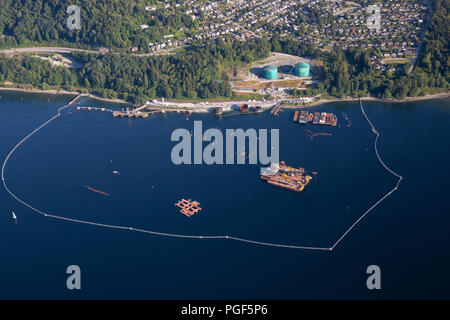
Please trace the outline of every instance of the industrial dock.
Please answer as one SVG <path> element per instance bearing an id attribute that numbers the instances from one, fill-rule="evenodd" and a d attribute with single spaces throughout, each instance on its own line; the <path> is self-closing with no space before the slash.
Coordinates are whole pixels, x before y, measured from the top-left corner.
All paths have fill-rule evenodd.
<path id="1" fill-rule="evenodd" d="M 282 111 L 280 104 L 278 104 L 274 106 L 273 107 L 271 111 L 271 115 L 277 116 L 280 114 L 278 113 Z"/>
<path id="2" fill-rule="evenodd" d="M 136 108 L 128 108 L 120 110 L 112 110 L 107 108 L 103 108 L 84 106 L 77 106 L 78 110 L 98 111 L 111 113 L 116 118 L 147 118 L 151 115 L 161 113 L 163 114 L 167 112 L 192 114 L 199 112 L 204 113 L 211 112 L 219 116 L 226 112 L 235 114 L 236 110 L 239 114 L 260 113 L 270 108 L 271 115 L 278 116 L 283 110 L 282 106 L 280 102 L 267 101 L 257 102 L 253 100 L 248 101 L 257 103 L 251 105 L 242 101 L 239 105 L 236 101 L 212 103 L 205 102 L 196 104 L 192 103 L 159 102 L 154 100 Z M 295 111 L 293 117 L 293 121 L 302 124 L 310 123 L 315 124 L 337 126 L 337 117 L 334 113 L 321 112 Z"/>
<path id="3" fill-rule="evenodd" d="M 240 113 L 243 114 L 248 114 L 249 110 L 249 108 L 248 104 L 244 104 L 246 103 L 240 105 Z"/>
<path id="4" fill-rule="evenodd" d="M 303 191 L 307 184 L 308 185 L 312 178 L 311 176 L 305 174 L 305 170 L 302 168 L 294 168 L 286 165 L 282 160 L 278 165 L 275 165 L 275 167 L 272 171 L 268 170 L 261 173 L 261 178 L 270 184 L 279 187 L 287 189 L 292 191 L 299 192 Z"/>
<path id="5" fill-rule="evenodd" d="M 97 111 L 110 113 L 116 118 L 147 118 L 153 114 L 164 113 L 167 111 L 165 110 L 140 111 L 145 109 L 141 107 L 136 109 L 127 109 L 119 111 L 117 110 L 113 110 L 106 108 L 102 108 L 86 106 L 77 106 L 77 110 L 93 111 Z M 189 111 L 181 110 L 168 110 L 169 112 L 184 113 L 190 113 Z"/>

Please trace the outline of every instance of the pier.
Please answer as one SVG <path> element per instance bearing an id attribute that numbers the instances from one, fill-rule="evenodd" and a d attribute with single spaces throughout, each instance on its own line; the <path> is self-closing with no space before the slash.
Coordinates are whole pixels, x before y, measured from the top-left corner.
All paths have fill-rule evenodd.
<path id="1" fill-rule="evenodd" d="M 115 111 L 107 108 L 103 108 L 86 106 L 78 106 L 77 109 L 78 110 L 97 111 L 110 113 L 116 118 L 145 118 L 149 117 L 149 115 L 154 113 L 158 113 L 158 111 L 144 112 L 140 112 L 144 108 L 142 107 L 138 108 L 138 109 L 127 111 Z"/>
<path id="2" fill-rule="evenodd" d="M 125 111 L 114 110 L 106 108 L 95 107 L 87 106 L 78 106 L 76 110 L 97 111 L 110 113 L 116 118 L 147 118 L 151 115 L 160 113 L 163 114 L 167 112 L 184 113 L 190 114 L 192 111 L 181 109 L 170 109 L 164 110 L 162 109 L 146 111 L 141 111 L 147 108 L 151 108 L 147 105 L 145 105 L 138 108 Z"/>
<path id="3" fill-rule="evenodd" d="M 315 140 L 313 139 L 317 136 L 332 136 L 332 134 L 330 133 L 314 132 L 308 129 L 304 129 L 306 132 L 307 133 L 306 136 L 308 138 L 311 140 Z"/>
<path id="4" fill-rule="evenodd" d="M 113 114 L 114 117 L 127 118 L 147 118 L 149 115 L 149 113 L 139 112 L 130 111 L 128 112 L 114 111 Z"/>
<path id="5" fill-rule="evenodd" d="M 93 107 L 88 107 L 90 106 L 85 107 L 81 107 L 79 106 L 78 105 L 77 110 L 81 110 L 96 111 L 108 112 L 112 112 L 114 111 L 105 108 Z"/>
<path id="6" fill-rule="evenodd" d="M 298 123 L 303 124 L 311 123 L 315 125 L 319 124 L 320 125 L 329 125 L 335 127 L 337 126 L 337 116 L 333 113 L 322 112 L 322 113 L 318 112 L 298 111 L 294 111 L 293 121 Z M 278 110 L 273 109 L 272 111 L 274 115 L 278 115 Z"/>
<path id="7" fill-rule="evenodd" d="M 272 108 L 271 113 L 271 115 L 278 116 L 280 111 L 281 112 L 282 112 L 281 105 L 282 104 L 277 104 Z"/>
<path id="8" fill-rule="evenodd" d="M 66 107 L 71 105 L 75 103 L 79 98 L 83 97 L 87 97 L 89 95 L 82 94 L 80 94 L 78 95 L 67 104 Z"/>

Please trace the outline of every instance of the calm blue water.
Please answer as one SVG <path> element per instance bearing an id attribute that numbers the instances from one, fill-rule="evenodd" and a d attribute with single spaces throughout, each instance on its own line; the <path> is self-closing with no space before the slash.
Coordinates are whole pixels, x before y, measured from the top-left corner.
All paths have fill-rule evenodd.
<path id="1" fill-rule="evenodd" d="M 36 134 L 16 151 L 7 166 L 6 179 L 12 191 L 32 205 L 48 213 L 103 223 L 131 226 L 155 231 L 199 235 L 228 235 L 262 241 L 296 245 L 330 247 L 361 214 L 394 186 L 396 179 L 381 167 L 373 150 L 374 136 L 356 103 L 337 103 L 317 107 L 313 110 L 338 113 L 339 124 L 345 124 L 342 113 L 348 113 L 352 127 L 300 126 L 291 122 L 293 111 L 285 111 L 275 118 L 267 114 L 240 116 L 193 115 L 187 121 L 185 115 L 155 116 L 149 119 L 119 120 L 105 113 L 80 111 L 69 112 Z M 0 188 L 0 298 L 101 298 L 212 299 L 217 298 L 276 299 L 333 298 L 448 298 L 450 255 L 448 184 L 450 178 L 448 141 L 450 130 L 449 99 L 397 104 L 365 103 L 367 113 L 380 133 L 380 152 L 387 165 L 404 177 L 400 189 L 374 210 L 331 252 L 309 251 L 265 247 L 224 240 L 196 240 L 168 238 L 125 231 L 107 229 L 44 218 L 12 199 L 4 189 Z M 289 164 L 319 173 L 302 194 L 271 187 L 259 179 L 259 165 L 225 166 L 174 166 L 170 160 L 172 130 L 179 128 L 193 129 L 193 120 L 203 120 L 203 128 L 255 128 L 280 129 L 280 158 Z M 0 157 L 1 163 L 12 147 L 28 133 L 55 114 L 57 108 L 67 103 L 72 97 L 35 94 L 0 92 Z M 180 214 L 173 204 L 181 198 L 190 198 L 200 201 L 203 211 L 189 220 Z M 380 265 L 382 273 L 382 290 L 375 292 L 366 289 L 366 267 L 373 264 Z M 72 264 L 80 265 L 82 272 L 82 291 L 66 290 L 66 267 Z M 304 128 L 333 134 L 308 140 Z M 80 105 L 118 107 L 109 103 L 89 100 Z M 107 197 L 86 190 L 84 184 L 111 194 Z M 16 226 L 11 219 L 11 210 L 16 212 L 19 222 Z M 112 174 L 113 169 L 121 172 L 118 176 Z"/>

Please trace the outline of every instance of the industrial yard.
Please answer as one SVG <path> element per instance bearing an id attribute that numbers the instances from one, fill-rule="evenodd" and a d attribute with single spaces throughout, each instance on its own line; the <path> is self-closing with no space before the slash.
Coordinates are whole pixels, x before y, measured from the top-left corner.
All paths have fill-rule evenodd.
<path id="1" fill-rule="evenodd" d="M 293 122 L 297 122 L 301 124 L 306 124 L 308 123 L 324 125 L 330 125 L 334 127 L 337 125 L 337 117 L 336 115 L 332 113 L 322 112 L 323 113 L 317 112 L 299 111 L 295 111 L 294 114 L 293 118 Z"/>
<path id="2" fill-rule="evenodd" d="M 303 191 L 312 179 L 312 176 L 305 174 L 305 168 L 295 168 L 288 166 L 282 161 L 277 164 L 273 164 L 270 168 L 261 173 L 261 178 L 269 184 L 278 187 L 287 189 L 292 191 L 299 192 Z"/>
<path id="3" fill-rule="evenodd" d="M 296 64 L 302 63 L 306 63 L 312 66 L 316 67 L 317 65 L 314 60 L 287 54 L 276 52 L 272 52 L 270 56 L 263 60 L 259 61 L 253 65 L 249 76 L 256 76 L 261 77 L 262 75 L 260 71 L 263 67 L 268 65 L 272 65 L 278 68 L 281 74 L 285 76 L 292 76 L 293 68 Z"/>
<path id="4" fill-rule="evenodd" d="M 252 65 L 246 78 L 231 82 L 233 91 L 238 92 L 255 93 L 279 98 L 286 97 L 290 94 L 293 89 L 303 90 L 310 86 L 316 84 L 321 72 L 320 62 L 318 63 L 314 60 L 287 54 L 272 52 L 269 57 Z"/>
<path id="5" fill-rule="evenodd" d="M 276 116 L 283 107 L 304 105 L 317 101 L 317 97 L 292 97 L 292 90 L 303 90 L 319 83 L 323 62 L 303 57 L 276 52 L 272 52 L 268 58 L 256 62 L 249 68 L 247 77 L 236 81 L 230 81 L 233 90 L 236 94 L 237 99 L 228 101 L 187 101 L 156 99 L 149 101 L 137 108 L 119 111 L 103 110 L 96 110 L 112 112 L 113 116 L 117 118 L 147 118 L 150 114 L 171 112 L 182 113 L 214 113 L 218 115 L 235 112 L 243 114 L 252 113 L 259 113 L 272 108 L 272 114 Z M 262 98 L 246 100 L 238 98 L 239 94 L 247 94 L 259 94 Z"/>

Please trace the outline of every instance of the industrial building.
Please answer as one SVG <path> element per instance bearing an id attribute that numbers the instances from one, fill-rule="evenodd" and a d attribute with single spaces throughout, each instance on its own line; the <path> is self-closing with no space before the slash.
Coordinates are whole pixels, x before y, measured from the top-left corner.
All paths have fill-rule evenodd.
<path id="1" fill-rule="evenodd" d="M 310 74 L 310 66 L 308 63 L 302 62 L 301 63 L 297 63 L 295 66 L 294 71 L 295 76 L 300 77 L 308 77 Z"/>
<path id="2" fill-rule="evenodd" d="M 273 80 L 277 79 L 277 74 L 278 70 L 276 66 L 272 65 L 268 65 L 263 68 L 263 78 L 269 80 Z"/>

